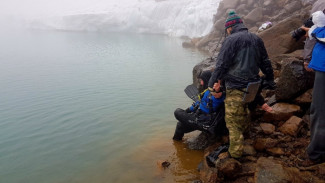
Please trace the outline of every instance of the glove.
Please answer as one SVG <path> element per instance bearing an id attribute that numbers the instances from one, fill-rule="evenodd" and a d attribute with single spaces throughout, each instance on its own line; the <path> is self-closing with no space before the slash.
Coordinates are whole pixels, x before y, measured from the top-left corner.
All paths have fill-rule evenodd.
<path id="1" fill-rule="evenodd" d="M 274 90 L 276 88 L 276 84 L 275 84 L 274 80 L 263 80 L 262 87 L 263 89 L 267 89 Z"/>
<path id="2" fill-rule="evenodd" d="M 191 112 L 190 108 L 188 108 L 184 111 L 187 113 L 191 113 Z"/>

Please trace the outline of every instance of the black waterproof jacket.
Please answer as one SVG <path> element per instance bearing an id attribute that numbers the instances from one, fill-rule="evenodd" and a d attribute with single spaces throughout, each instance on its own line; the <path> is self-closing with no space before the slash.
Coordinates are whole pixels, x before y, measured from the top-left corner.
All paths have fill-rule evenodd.
<path id="1" fill-rule="evenodd" d="M 257 81 L 261 78 L 258 76 L 260 68 L 265 76 L 265 80 L 269 81 L 273 81 L 274 79 L 273 69 L 263 42 L 261 38 L 254 34 L 249 32 L 247 28 L 242 24 L 236 24 L 233 28 L 231 35 L 226 38 L 222 45 L 220 52 L 216 58 L 216 68 L 213 73 L 209 81 L 208 86 L 212 88 L 214 83 L 218 80 L 224 80 L 227 89 L 233 89 L 246 88 L 248 83 L 251 82 Z"/>

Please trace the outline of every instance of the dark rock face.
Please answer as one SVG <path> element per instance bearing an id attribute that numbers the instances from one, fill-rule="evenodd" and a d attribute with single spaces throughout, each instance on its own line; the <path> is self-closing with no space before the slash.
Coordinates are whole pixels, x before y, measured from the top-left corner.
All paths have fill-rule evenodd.
<path id="1" fill-rule="evenodd" d="M 276 99 L 279 100 L 289 100 L 294 98 L 298 96 L 306 91 L 312 87 L 313 81 L 313 73 L 309 72 L 306 71 L 303 66 L 303 61 L 297 60 L 287 59 L 289 60 L 284 60 L 284 65 L 282 65 L 282 69 L 280 75 L 278 83 L 277 81 L 276 95 Z"/>
<path id="2" fill-rule="evenodd" d="M 200 73 L 203 73 L 201 72 L 208 70 L 212 70 L 210 71 L 214 70 L 215 66 L 215 62 L 211 57 L 209 58 L 208 58 L 196 65 L 193 69 L 193 83 L 196 85 L 198 85 L 197 77 L 198 77 Z"/>

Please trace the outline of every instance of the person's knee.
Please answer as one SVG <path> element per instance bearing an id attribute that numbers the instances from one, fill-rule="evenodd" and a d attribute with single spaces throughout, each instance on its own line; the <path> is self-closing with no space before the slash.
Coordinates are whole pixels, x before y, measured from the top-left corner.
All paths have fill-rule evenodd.
<path id="1" fill-rule="evenodd" d="M 184 110 L 179 108 L 177 108 L 174 112 L 175 119 L 176 118 L 179 122 L 181 119 L 181 117 L 184 112 Z"/>

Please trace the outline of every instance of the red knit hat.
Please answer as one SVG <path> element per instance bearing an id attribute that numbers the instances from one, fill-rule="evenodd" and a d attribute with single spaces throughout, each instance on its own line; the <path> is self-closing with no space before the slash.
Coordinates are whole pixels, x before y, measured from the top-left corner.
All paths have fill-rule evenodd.
<path id="1" fill-rule="evenodd" d="M 230 11 L 227 18 L 225 25 L 225 29 L 226 29 L 233 26 L 237 24 L 243 23 L 242 19 L 233 11 Z"/>

